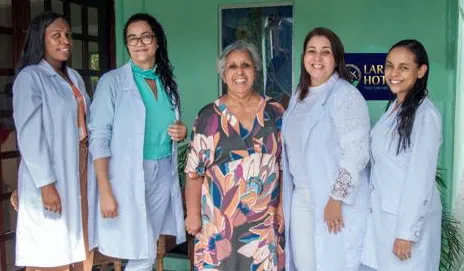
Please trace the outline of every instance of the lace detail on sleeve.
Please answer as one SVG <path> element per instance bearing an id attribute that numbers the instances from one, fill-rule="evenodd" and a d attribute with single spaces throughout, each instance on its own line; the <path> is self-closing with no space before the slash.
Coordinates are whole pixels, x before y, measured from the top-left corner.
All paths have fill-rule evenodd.
<path id="1" fill-rule="evenodd" d="M 345 169 L 341 168 L 339 172 L 338 176 L 334 185 L 331 192 L 333 198 L 337 200 L 342 200 L 346 198 L 351 192 L 354 187 L 351 174 Z"/>
<path id="2" fill-rule="evenodd" d="M 334 103 L 335 109 L 332 114 L 334 124 L 338 137 L 341 153 L 341 158 L 338 165 L 339 169 L 338 175 L 332 187 L 332 197 L 338 200 L 342 200 L 349 204 L 354 202 L 356 191 L 360 186 L 360 182 L 364 180 L 360 177 L 360 173 L 364 170 L 370 159 L 370 152 L 369 148 L 370 141 L 369 136 L 370 128 L 370 124 L 367 105 L 363 97 L 357 90 L 350 87 L 339 91 L 334 98 Z"/>
<path id="3" fill-rule="evenodd" d="M 339 137 L 342 154 L 342 167 L 349 171 L 355 169 L 359 172 L 363 170 L 369 161 L 370 157 L 369 152 L 369 141 L 370 124 L 367 106 L 364 99 L 359 92 L 353 91 L 343 92 L 344 96 L 337 98 L 336 105 L 337 109 L 333 117 L 335 126 Z M 346 162 L 352 165 L 348 167 L 343 165 Z"/>

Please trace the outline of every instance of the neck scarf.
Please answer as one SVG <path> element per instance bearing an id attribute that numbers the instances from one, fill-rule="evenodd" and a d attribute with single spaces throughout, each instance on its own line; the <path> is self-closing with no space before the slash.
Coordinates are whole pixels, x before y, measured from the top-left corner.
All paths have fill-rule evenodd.
<path id="1" fill-rule="evenodd" d="M 149 69 L 147 70 L 143 69 L 138 66 L 133 62 L 132 61 L 132 66 L 131 64 L 132 70 L 137 77 L 142 77 L 140 78 L 156 81 L 160 80 L 160 79 L 159 75 L 155 72 L 156 68 L 156 65 L 153 69 Z"/>

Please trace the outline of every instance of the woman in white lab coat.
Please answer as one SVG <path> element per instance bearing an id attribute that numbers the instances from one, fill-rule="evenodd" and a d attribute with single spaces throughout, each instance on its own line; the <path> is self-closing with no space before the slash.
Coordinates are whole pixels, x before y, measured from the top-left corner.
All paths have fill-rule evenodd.
<path id="1" fill-rule="evenodd" d="M 125 270 L 153 270 L 156 253 L 156 242 L 161 234 L 176 235 L 178 244 L 185 241 L 184 219 L 177 167 L 177 142 L 186 137 L 186 126 L 179 121 L 179 97 L 167 51 L 166 37 L 162 28 L 156 19 L 147 14 L 136 14 L 130 17 L 124 29 L 124 38 L 131 60 L 122 67 L 107 73 L 99 81 L 91 108 L 90 135 L 90 151 L 95 164 L 96 175 L 98 182 L 98 196 L 93 197 L 98 200 L 98 210 L 95 209 L 97 245 L 101 253 L 117 258 L 130 259 Z"/>
<path id="2" fill-rule="evenodd" d="M 378 270 L 411 270 L 434 271 L 439 269 L 441 242 L 441 202 L 435 179 L 439 149 L 442 139 L 441 117 L 439 111 L 427 97 L 427 86 L 429 63 L 426 51 L 422 44 L 415 40 L 403 40 L 394 45 L 390 50 L 386 59 L 385 70 L 386 81 L 395 98 L 389 102 L 387 111 L 381 117 L 371 132 L 372 159 L 371 164 L 371 213 L 363 263 Z"/>
<path id="3" fill-rule="evenodd" d="M 368 187 L 366 165 L 369 159 L 369 119 L 367 105 L 359 91 L 348 82 L 350 76 L 345 66 L 343 45 L 337 35 L 327 28 L 314 28 L 305 38 L 301 60 L 301 74 L 298 88 L 291 99 L 289 107 L 284 116 L 282 132 L 284 144 L 283 163 L 283 202 L 286 230 L 286 270 L 311 271 L 358 271 L 368 209 Z"/>
<path id="4" fill-rule="evenodd" d="M 70 27 L 63 16 L 52 12 L 43 12 L 33 19 L 28 30 L 18 69 L 18 73 L 13 86 L 13 115 L 17 132 L 19 149 L 21 154 L 21 162 L 18 175 L 18 185 L 19 203 L 16 242 L 16 266 L 26 266 L 28 270 L 52 270 L 61 271 L 70 269 L 70 264 L 75 263 L 71 270 L 82 270 L 91 271 L 93 256 L 89 249 L 87 219 L 87 130 L 86 123 L 89 101 L 82 78 L 76 71 L 65 65 L 71 54 L 72 42 Z"/>

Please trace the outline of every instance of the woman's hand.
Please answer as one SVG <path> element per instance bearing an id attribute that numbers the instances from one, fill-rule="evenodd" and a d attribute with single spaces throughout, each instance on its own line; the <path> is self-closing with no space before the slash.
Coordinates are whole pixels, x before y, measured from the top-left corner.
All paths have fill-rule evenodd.
<path id="1" fill-rule="evenodd" d="M 185 223 L 185 227 L 187 232 L 191 235 L 193 236 L 197 235 L 200 232 L 201 228 L 201 216 L 199 215 L 187 215 L 187 216 L 184 223 Z"/>
<path id="2" fill-rule="evenodd" d="M 278 232 L 281 233 L 284 231 L 285 227 L 284 216 L 282 203 L 279 203 L 277 209 L 277 218 L 278 228 Z"/>
<path id="3" fill-rule="evenodd" d="M 403 261 L 407 260 L 411 258 L 411 254 L 412 242 L 410 241 L 405 240 L 397 238 L 394 243 L 393 249 L 393 253 L 402 261 Z"/>
<path id="4" fill-rule="evenodd" d="M 343 218 L 342 213 L 341 207 L 342 203 L 341 201 L 335 200 L 331 197 L 330 197 L 324 209 L 324 220 L 327 224 L 329 233 L 333 233 L 336 234 L 341 231 L 344 226 Z"/>
<path id="5" fill-rule="evenodd" d="M 100 194 L 100 208 L 103 218 L 114 218 L 118 216 L 118 205 L 116 200 L 112 192 L 111 191 L 107 191 Z"/>
<path id="6" fill-rule="evenodd" d="M 52 183 L 41 187 L 41 192 L 44 209 L 53 212 L 60 214 L 61 214 L 62 210 L 61 202 L 59 194 L 54 184 Z"/>
<path id="7" fill-rule="evenodd" d="M 177 142 L 181 141 L 185 138 L 187 133 L 187 129 L 185 125 L 179 120 L 174 123 L 175 124 L 170 125 L 168 129 L 168 133 L 171 137 L 172 140 Z"/>

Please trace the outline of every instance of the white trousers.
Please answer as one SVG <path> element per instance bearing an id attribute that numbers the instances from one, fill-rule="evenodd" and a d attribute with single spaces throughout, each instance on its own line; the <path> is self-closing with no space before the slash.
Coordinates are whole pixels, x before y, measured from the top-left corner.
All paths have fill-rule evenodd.
<path id="1" fill-rule="evenodd" d="M 147 210 L 147 216 L 149 232 L 154 234 L 146 237 L 155 242 L 157 242 L 160 234 L 166 212 L 170 206 L 170 202 L 172 179 L 172 172 L 171 157 L 158 160 L 144 160 L 144 164 L 145 194 Z M 129 260 L 124 271 L 152 271 L 155 261 L 157 247 L 155 243 L 155 251 L 151 253 L 151 257 L 147 259 Z"/>
<path id="2" fill-rule="evenodd" d="M 314 210 L 311 203 L 310 191 L 305 188 L 295 188 L 292 198 L 291 207 L 290 236 L 290 240 L 292 248 L 295 267 L 299 271 L 312 271 L 316 270 L 315 245 L 315 231 Z"/>

